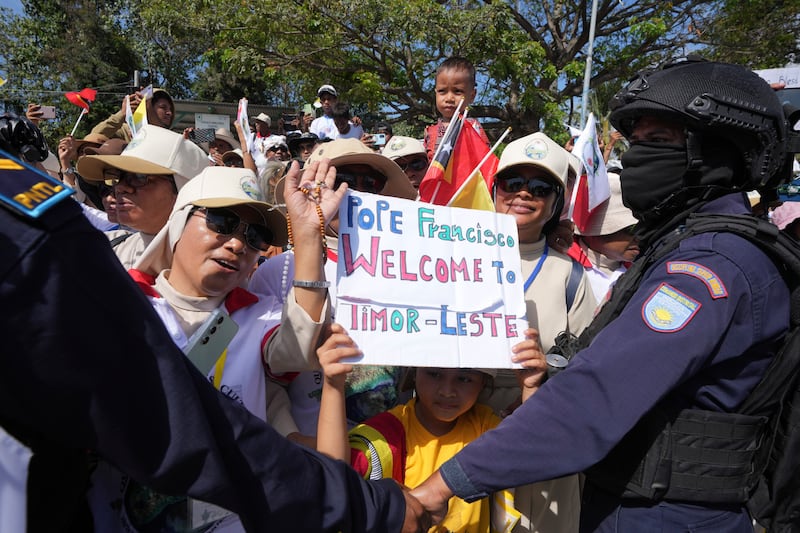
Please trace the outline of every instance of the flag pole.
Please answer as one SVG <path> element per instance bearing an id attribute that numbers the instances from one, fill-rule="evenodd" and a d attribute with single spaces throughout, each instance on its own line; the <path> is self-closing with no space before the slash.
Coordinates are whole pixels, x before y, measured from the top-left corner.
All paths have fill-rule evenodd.
<path id="1" fill-rule="evenodd" d="M 71 138 L 74 134 L 83 116 L 84 115 L 88 113 L 88 110 L 84 109 L 83 108 L 81 113 L 80 113 L 78 118 L 70 134 Z"/>
<path id="2" fill-rule="evenodd" d="M 430 203 L 434 203 L 434 201 L 437 195 L 441 185 L 441 181 L 437 181 L 435 189 L 430 198 Z M 446 138 L 451 131 L 454 124 L 456 120 L 451 119 L 442 138 L 442 139 Z M 458 120 L 459 113 L 463 104 L 465 99 L 462 97 L 454 113 L 453 117 Z M 441 151 L 442 147 L 442 143 L 439 143 L 432 159 L 431 164 L 436 160 Z"/>
<path id="3" fill-rule="evenodd" d="M 458 118 L 459 113 L 464 102 L 464 98 L 462 97 L 454 113 L 453 117 Z M 455 121 L 451 119 L 442 138 L 446 138 L 449 133 L 450 133 Z M 435 152 L 432 160 L 436 159 L 440 152 L 443 145 L 440 143 Z"/>
<path id="4" fill-rule="evenodd" d="M 511 132 L 511 127 L 509 126 L 495 143 L 489 150 L 483 158 L 478 165 L 470 174 L 471 176 L 482 167 L 497 148 L 502 142 Z"/>

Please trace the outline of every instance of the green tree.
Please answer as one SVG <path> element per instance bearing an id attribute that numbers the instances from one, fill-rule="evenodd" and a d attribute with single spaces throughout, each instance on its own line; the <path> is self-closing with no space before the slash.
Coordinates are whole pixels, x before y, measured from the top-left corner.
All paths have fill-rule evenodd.
<path id="1" fill-rule="evenodd" d="M 118 108 L 132 71 L 139 67 L 138 57 L 125 36 L 124 19 L 121 15 L 128 7 L 128 0 L 87 0 L 80 2 L 53 0 L 22 0 L 24 14 L 18 16 L 5 9 L 0 24 L 0 68 L 5 71 L 9 82 L 2 88 L 5 108 L 22 113 L 29 101 L 57 106 L 59 120 L 43 122 L 42 127 L 53 149 L 58 138 L 70 132 L 81 110 L 64 99 L 63 93 L 88 87 L 99 89 L 98 98 L 89 116 L 84 118 L 76 135 L 87 134 L 93 121 L 100 120 Z"/>
<path id="2" fill-rule="evenodd" d="M 413 0 L 397 3 L 369 0 L 317 0 L 307 1 L 279 0 L 269 3 L 254 3 L 234 11 L 220 9 L 215 2 L 204 2 L 197 15 L 219 30 L 214 34 L 216 53 L 226 58 L 227 70 L 259 73 L 285 89 L 286 97 L 307 101 L 314 98 L 314 91 L 321 83 L 334 83 L 349 101 L 362 103 L 369 112 L 387 112 L 392 118 L 418 127 L 435 116 L 432 90 L 435 68 L 446 57 L 457 54 L 470 58 L 479 70 L 479 97 L 470 114 L 497 123 L 499 130 L 510 124 L 518 135 L 539 129 L 542 124 L 553 130 L 564 118 L 565 103 L 581 94 L 591 3 L 587 1 L 498 2 Z M 639 67 L 676 53 L 695 40 L 695 34 L 685 31 L 694 17 L 700 17 L 712 2 L 680 0 L 664 2 L 654 0 L 622 3 L 615 0 L 599 1 L 592 86 L 625 77 Z"/>
<path id="3" fill-rule="evenodd" d="M 698 38 L 707 44 L 710 58 L 745 65 L 751 68 L 767 68 L 782 67 L 793 57 L 800 63 L 800 0 L 725 0 L 712 16 L 692 28 Z"/>

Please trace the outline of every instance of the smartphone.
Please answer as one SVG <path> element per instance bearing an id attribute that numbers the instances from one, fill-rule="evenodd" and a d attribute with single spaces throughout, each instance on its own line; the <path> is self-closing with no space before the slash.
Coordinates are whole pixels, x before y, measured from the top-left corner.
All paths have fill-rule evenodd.
<path id="1" fill-rule="evenodd" d="M 384 133 L 376 133 L 372 135 L 372 137 L 374 142 L 374 146 L 385 146 L 386 142 L 386 134 Z"/>
<path id="2" fill-rule="evenodd" d="M 235 335 L 239 327 L 226 311 L 221 308 L 217 308 L 202 325 L 189 339 L 184 351 L 186 355 L 198 369 L 205 375 L 209 373 Z"/>
<path id="3" fill-rule="evenodd" d="M 44 105 L 40 106 L 41 116 L 42 119 L 56 119 L 56 112 L 55 106 L 49 106 Z"/>
<path id="4" fill-rule="evenodd" d="M 189 136 L 190 140 L 191 140 L 197 144 L 214 141 L 215 137 L 214 129 L 206 128 L 196 128 L 190 131 Z"/>

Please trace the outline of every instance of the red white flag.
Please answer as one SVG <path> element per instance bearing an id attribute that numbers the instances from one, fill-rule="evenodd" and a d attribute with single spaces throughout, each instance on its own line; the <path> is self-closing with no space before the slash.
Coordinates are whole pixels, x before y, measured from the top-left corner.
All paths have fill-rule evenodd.
<path id="1" fill-rule="evenodd" d="M 574 187 L 570 209 L 570 217 L 581 231 L 585 231 L 588 225 L 591 212 L 610 197 L 610 187 L 603 157 L 599 147 L 596 130 L 596 122 L 594 115 L 590 113 L 586 126 L 574 145 L 572 153 L 580 159 L 582 164 L 582 175 L 578 176 Z"/>

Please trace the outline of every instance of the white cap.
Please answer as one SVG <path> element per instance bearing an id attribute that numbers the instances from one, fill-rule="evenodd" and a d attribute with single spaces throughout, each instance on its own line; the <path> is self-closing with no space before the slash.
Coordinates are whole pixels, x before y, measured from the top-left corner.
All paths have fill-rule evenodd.
<path id="1" fill-rule="evenodd" d="M 188 181 L 196 176 L 209 166 L 207 155 L 202 149 L 181 135 L 164 128 L 152 125 L 145 125 L 135 136 L 120 155 L 86 155 L 78 160 L 78 171 L 83 178 L 90 181 L 104 181 L 103 171 L 110 167 L 128 172 L 152 175 L 174 175 L 176 188 L 180 190 Z"/>
<path id="2" fill-rule="evenodd" d="M 540 167 L 553 177 L 564 189 L 570 166 L 569 153 L 546 135 L 540 132 L 535 133 L 518 139 L 508 144 L 501 155 L 497 170 L 496 175 L 511 167 L 525 165 Z"/>
<path id="3" fill-rule="evenodd" d="M 197 206 L 214 208 L 247 205 L 258 211 L 263 217 L 266 225 L 274 235 L 273 245 L 284 246 L 288 239 L 286 219 L 282 213 L 264 201 L 264 195 L 256 180 L 254 173 L 248 169 L 229 167 L 212 166 L 207 168 L 180 190 L 168 221 L 157 234 L 134 265 L 135 269 L 154 275 L 171 266 L 174 247 L 180 238 L 186 225 L 188 214 L 192 206 Z"/>
<path id="4" fill-rule="evenodd" d="M 271 126 L 271 117 L 268 115 L 262 112 L 253 119 L 255 121 L 259 121 L 263 122 L 267 124 L 267 126 Z"/>
<path id="5" fill-rule="evenodd" d="M 338 94 L 336 90 L 332 85 L 326 84 L 320 87 L 317 92 L 318 97 L 322 95 L 324 93 L 328 93 L 334 96 L 334 97 L 338 97 Z"/>
<path id="6" fill-rule="evenodd" d="M 391 138 L 381 152 L 381 154 L 393 160 L 406 156 L 419 154 L 426 155 L 426 151 L 422 142 L 414 138 L 402 136 L 392 136 Z"/>

